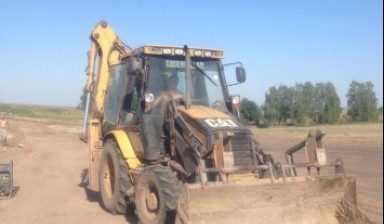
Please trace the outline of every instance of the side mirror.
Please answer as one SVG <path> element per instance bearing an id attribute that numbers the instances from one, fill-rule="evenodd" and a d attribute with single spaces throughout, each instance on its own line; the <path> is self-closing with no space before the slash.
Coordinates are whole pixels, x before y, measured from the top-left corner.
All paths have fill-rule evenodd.
<path id="1" fill-rule="evenodd" d="M 245 82 L 246 78 L 246 72 L 244 68 L 242 67 L 236 67 L 236 77 L 238 82 L 241 83 Z"/>
<path id="2" fill-rule="evenodd" d="M 224 84 L 227 86 L 225 87 L 237 85 L 242 83 L 245 82 L 246 78 L 246 74 L 245 70 L 240 62 L 235 62 L 233 63 L 223 64 L 222 70 L 224 70 L 225 65 L 226 66 L 238 65 L 240 66 L 236 67 L 236 73 L 237 83 L 228 84 Z"/>
<path id="3" fill-rule="evenodd" d="M 138 57 L 131 57 L 133 58 L 129 58 L 128 63 L 128 74 L 131 74 L 139 76 L 141 79 L 144 74 L 144 62 L 142 58 Z"/>

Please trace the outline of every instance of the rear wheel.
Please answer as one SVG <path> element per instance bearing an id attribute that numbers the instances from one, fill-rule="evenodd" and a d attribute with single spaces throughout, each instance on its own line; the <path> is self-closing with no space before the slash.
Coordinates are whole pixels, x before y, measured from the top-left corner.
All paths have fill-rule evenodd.
<path id="1" fill-rule="evenodd" d="M 101 156 L 99 174 L 99 180 L 100 192 L 104 208 L 109 212 L 113 214 L 125 214 L 127 211 L 127 198 L 126 193 L 132 186 L 132 184 L 128 172 L 129 169 L 121 153 L 116 144 L 113 140 L 107 140 L 103 151 Z"/>
<path id="2" fill-rule="evenodd" d="M 177 201 L 180 193 L 181 183 L 177 176 L 177 173 L 171 170 L 170 167 L 161 165 L 150 165 L 141 173 L 135 186 L 135 199 L 136 213 L 141 224 L 153 224 L 174 223 L 176 208 L 177 210 Z"/>

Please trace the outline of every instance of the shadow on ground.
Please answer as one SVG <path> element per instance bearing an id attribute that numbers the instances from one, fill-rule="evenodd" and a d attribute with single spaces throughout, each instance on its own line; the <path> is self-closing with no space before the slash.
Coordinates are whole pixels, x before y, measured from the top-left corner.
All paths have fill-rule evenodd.
<path id="1" fill-rule="evenodd" d="M 80 187 L 84 189 L 86 196 L 88 201 L 93 202 L 97 202 L 103 210 L 104 211 L 100 210 L 100 212 L 108 212 L 103 208 L 102 201 L 101 197 L 99 193 L 100 192 L 96 192 L 88 188 L 88 169 L 84 169 L 81 174 L 81 182 L 77 185 Z M 132 204 L 130 205 L 129 205 L 125 214 L 125 217 L 128 223 L 133 224 L 139 224 L 138 219 L 135 213 L 135 209 L 133 204 Z"/>

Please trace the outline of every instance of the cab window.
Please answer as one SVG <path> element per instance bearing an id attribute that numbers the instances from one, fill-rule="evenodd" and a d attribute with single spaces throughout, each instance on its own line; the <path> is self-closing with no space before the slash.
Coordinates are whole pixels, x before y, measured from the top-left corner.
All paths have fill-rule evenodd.
<path id="1" fill-rule="evenodd" d="M 127 83 L 127 66 L 124 62 L 124 64 L 120 64 L 112 66 L 110 70 L 110 77 L 108 87 L 106 94 L 104 106 L 104 113 L 106 121 L 113 124 L 117 123 L 117 121 L 122 102 L 123 102 L 123 98 L 125 87 Z"/>

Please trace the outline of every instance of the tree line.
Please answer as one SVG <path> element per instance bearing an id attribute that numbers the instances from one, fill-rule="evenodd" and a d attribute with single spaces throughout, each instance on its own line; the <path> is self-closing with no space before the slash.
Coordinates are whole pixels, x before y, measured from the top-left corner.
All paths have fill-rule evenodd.
<path id="1" fill-rule="evenodd" d="M 284 85 L 277 87 L 271 87 L 265 95 L 265 101 L 263 105 L 259 106 L 254 102 L 246 98 L 242 99 L 240 106 L 241 119 L 244 124 L 253 124 L 262 127 L 266 127 L 276 124 L 301 126 L 309 124 L 333 124 L 341 122 L 367 122 L 378 121 L 380 112 L 382 114 L 382 108 L 377 108 L 377 98 L 371 82 L 358 82 L 354 81 L 350 84 L 347 96 L 347 113 L 343 113 L 340 103 L 340 99 L 333 84 L 329 82 L 312 84 L 311 82 L 301 83 L 291 87 Z"/>
<path id="2" fill-rule="evenodd" d="M 246 98 L 242 99 L 240 105 L 240 119 L 244 124 L 251 125 L 256 125 L 260 127 L 267 127 L 271 125 L 291 125 L 300 126 L 314 124 L 330 124 L 352 122 L 374 122 L 379 120 L 380 114 L 383 115 L 383 107 L 377 108 L 378 101 L 371 82 L 358 82 L 354 81 L 350 84 L 347 96 L 347 112 L 343 113 L 340 103 L 339 97 L 333 84 L 329 82 L 312 84 L 311 82 L 299 83 L 291 87 L 284 85 L 277 87 L 270 87 L 268 91 L 265 95 L 265 101 L 263 105 L 259 106 L 253 101 Z M 84 86 L 80 98 L 80 102 L 76 108 L 84 110 L 86 102 L 86 89 Z"/>

